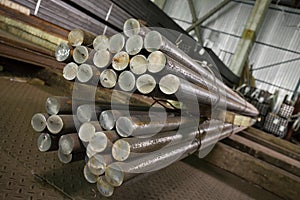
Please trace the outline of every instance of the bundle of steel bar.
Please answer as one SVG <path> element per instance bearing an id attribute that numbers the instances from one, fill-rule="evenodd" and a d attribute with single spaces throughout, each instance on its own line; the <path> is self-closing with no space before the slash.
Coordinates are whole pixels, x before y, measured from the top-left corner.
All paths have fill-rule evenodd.
<path id="1" fill-rule="evenodd" d="M 142 105 L 112 104 L 113 100 L 107 102 L 103 102 L 64 97 L 49 97 L 46 102 L 47 113 L 38 113 L 33 116 L 31 123 L 34 130 L 42 133 L 38 139 L 38 147 L 40 151 L 57 150 L 60 162 L 66 163 L 85 158 L 84 177 L 90 183 L 96 183 L 100 193 L 105 196 L 112 196 L 115 187 L 119 187 L 124 182 L 140 174 L 157 170 L 167 166 L 176 161 L 196 152 L 203 153 L 214 147 L 216 142 L 253 124 L 258 113 L 256 109 L 213 76 L 197 62 L 192 59 L 164 37 L 160 33 L 141 26 L 137 20 L 129 19 L 124 22 L 123 31 L 110 37 L 103 35 L 95 35 L 80 29 L 71 30 L 68 36 L 69 43 L 63 43 L 56 48 L 56 60 L 66 63 L 63 72 L 63 77 L 77 84 L 85 84 L 99 88 L 109 88 L 112 92 L 117 91 L 138 94 L 140 98 L 146 97 L 153 97 L 157 103 L 171 100 L 180 105 L 180 108 L 167 108 L 155 105 Z"/>

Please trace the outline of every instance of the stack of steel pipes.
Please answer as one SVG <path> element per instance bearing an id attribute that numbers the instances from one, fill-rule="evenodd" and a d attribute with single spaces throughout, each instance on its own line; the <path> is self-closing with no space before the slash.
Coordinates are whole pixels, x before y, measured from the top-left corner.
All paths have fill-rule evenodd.
<path id="1" fill-rule="evenodd" d="M 154 105 L 143 106 L 139 105 L 114 104 L 107 102 L 91 101 L 83 98 L 55 97 L 49 97 L 46 102 L 47 113 L 38 113 L 33 116 L 31 123 L 34 130 L 42 133 L 38 139 L 38 147 L 40 151 L 57 150 L 59 160 L 64 163 L 86 158 L 86 162 L 83 173 L 86 180 L 91 183 L 97 183 L 97 187 L 100 193 L 105 196 L 111 196 L 116 188 L 126 181 L 140 174 L 158 170 L 197 151 L 204 151 L 212 147 L 218 141 L 246 128 L 217 119 L 213 115 L 201 117 L 199 113 L 203 110 L 219 111 L 227 109 L 231 112 L 253 119 L 249 125 L 253 124 L 255 116 L 258 114 L 257 110 L 211 74 L 203 66 L 188 56 L 165 38 L 157 31 L 144 27 L 136 19 L 128 19 L 124 24 L 124 32 L 116 34 L 109 38 L 104 35 L 95 36 L 82 30 L 77 29 L 70 32 L 68 39 L 70 44 L 62 43 L 58 46 L 55 56 L 57 60 L 66 63 L 63 72 L 63 77 L 68 80 L 75 80 L 74 84 L 87 84 L 99 88 L 107 88 L 118 91 L 148 96 L 164 101 L 171 100 L 180 102 L 180 108 L 170 108 Z"/>

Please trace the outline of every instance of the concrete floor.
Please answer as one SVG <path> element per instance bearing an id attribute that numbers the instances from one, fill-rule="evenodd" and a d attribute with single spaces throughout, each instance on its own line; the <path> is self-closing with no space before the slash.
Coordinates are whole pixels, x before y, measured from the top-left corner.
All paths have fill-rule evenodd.
<path id="1" fill-rule="evenodd" d="M 82 173 L 84 162 L 81 161 L 65 165 L 59 162 L 55 152 L 40 153 L 37 149 L 36 142 L 38 134 L 33 131 L 30 125 L 30 120 L 33 114 L 37 112 L 45 112 L 44 103 L 47 97 L 53 95 L 63 95 L 60 91 L 48 86 L 34 86 L 28 83 L 21 83 L 17 81 L 12 81 L 4 77 L 0 77 L 0 133 L 2 138 L 0 148 L 0 199 L 106 199 L 99 195 L 94 185 L 86 182 Z M 192 156 L 182 161 L 178 161 L 170 166 L 155 173 L 143 175 L 126 183 L 121 187 L 116 189 L 114 196 L 110 199 L 223 199 L 279 199 L 278 197 L 247 182 L 240 178 L 213 166 Z"/>

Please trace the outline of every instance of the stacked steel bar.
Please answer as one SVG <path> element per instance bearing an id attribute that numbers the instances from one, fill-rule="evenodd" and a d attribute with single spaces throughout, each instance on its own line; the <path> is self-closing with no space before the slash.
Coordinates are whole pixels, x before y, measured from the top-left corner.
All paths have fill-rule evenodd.
<path id="1" fill-rule="evenodd" d="M 32 123 L 34 130 L 42 133 L 38 140 L 38 146 L 41 151 L 58 150 L 58 157 L 62 162 L 67 163 L 80 158 L 83 159 L 84 151 L 86 156 L 86 164 L 84 168 L 84 176 L 89 183 L 97 183 L 97 187 L 100 193 L 105 196 L 112 196 L 115 187 L 119 187 L 122 183 L 140 174 L 156 170 L 166 166 L 197 151 L 205 151 L 211 148 L 218 141 L 253 124 L 253 117 L 257 115 L 257 110 L 205 70 L 200 65 L 165 38 L 160 33 L 141 26 L 137 20 L 129 19 L 123 24 L 124 32 L 116 34 L 110 37 L 103 35 L 96 36 L 83 30 L 77 29 L 71 31 L 68 36 L 69 44 L 63 43 L 57 47 L 56 60 L 66 62 L 63 72 L 64 79 L 75 80 L 75 84 L 85 84 L 100 88 L 106 88 L 131 93 L 138 93 L 140 98 L 147 96 L 154 97 L 160 101 L 167 101 L 171 99 L 176 103 L 180 102 L 180 110 L 166 108 L 154 105 L 142 106 L 138 105 L 114 104 L 110 102 L 102 102 L 62 97 L 48 97 L 46 104 L 47 114 L 39 113 L 33 116 Z M 217 108 L 217 113 L 226 112 L 226 108 L 232 112 L 233 119 L 228 121 L 217 119 L 212 114 L 213 108 Z M 245 125 L 241 122 L 237 123 L 234 117 L 236 113 L 240 117 L 247 116 L 250 121 Z M 197 109 L 204 113 L 208 113 L 202 119 Z M 220 104 L 226 107 L 218 106 Z"/>

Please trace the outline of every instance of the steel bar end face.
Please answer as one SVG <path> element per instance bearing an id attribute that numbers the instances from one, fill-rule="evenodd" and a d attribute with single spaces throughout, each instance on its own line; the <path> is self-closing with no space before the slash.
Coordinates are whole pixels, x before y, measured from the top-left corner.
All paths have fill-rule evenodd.
<path id="1" fill-rule="evenodd" d="M 51 115 L 47 120 L 47 127 L 50 132 L 54 134 L 57 134 L 63 129 L 64 123 L 62 119 L 59 115 Z"/>
<path id="2" fill-rule="evenodd" d="M 83 123 L 80 127 L 78 133 L 78 135 L 81 141 L 86 142 L 90 142 L 90 140 L 94 137 L 96 129 L 95 128 L 90 122 L 85 122 L 87 123 Z"/>
<path id="3" fill-rule="evenodd" d="M 87 165 L 85 165 L 84 168 L 83 172 L 84 174 L 85 179 L 90 183 L 95 183 L 97 182 L 98 176 L 91 173 Z"/>
<path id="4" fill-rule="evenodd" d="M 96 154 L 92 156 L 87 163 L 87 165 L 89 168 L 90 172 L 94 174 L 95 175 L 100 175 L 104 174 L 106 167 L 105 159 L 104 156 L 103 156 L 99 154 Z"/>
<path id="5" fill-rule="evenodd" d="M 58 113 L 60 109 L 60 104 L 56 97 L 48 97 L 46 101 L 46 109 L 47 113 L 51 115 L 55 115 L 58 114 Z"/>
<path id="6" fill-rule="evenodd" d="M 144 46 L 147 51 L 152 52 L 156 51 L 160 49 L 163 43 L 162 41 L 162 37 L 160 33 L 156 31 L 151 31 L 147 33 L 144 39 Z"/>
<path id="7" fill-rule="evenodd" d="M 114 56 L 112 60 L 112 66 L 115 70 L 120 71 L 124 70 L 128 65 L 129 63 L 129 56 L 127 52 L 123 51 L 121 51 L 114 55 Z"/>
<path id="8" fill-rule="evenodd" d="M 116 129 L 118 134 L 122 137 L 127 137 L 131 136 L 131 135 L 133 131 L 133 127 L 134 125 L 130 119 L 131 118 L 125 117 L 120 117 L 116 122 Z"/>
<path id="9" fill-rule="evenodd" d="M 70 52 L 71 50 L 69 45 L 65 42 L 61 42 L 57 47 L 55 53 L 55 57 L 57 61 L 62 62 L 67 60 L 70 56 Z"/>
<path id="10" fill-rule="evenodd" d="M 148 94 L 150 93 L 155 89 L 156 85 L 156 80 L 153 78 L 154 77 L 148 74 L 144 74 L 142 75 L 141 76 L 137 78 L 136 83 L 136 87 L 139 92 L 143 94 Z"/>
<path id="11" fill-rule="evenodd" d="M 62 135 L 59 140 L 59 147 L 60 151 L 64 154 L 71 154 L 73 150 L 74 146 L 74 143 L 72 138 L 67 134 L 68 135 Z"/>
<path id="12" fill-rule="evenodd" d="M 44 152 L 48 151 L 51 148 L 52 142 L 51 136 L 47 133 L 41 133 L 39 137 L 38 136 L 37 144 L 39 151 Z"/>
<path id="13" fill-rule="evenodd" d="M 129 157 L 130 153 L 130 145 L 127 141 L 120 139 L 118 140 L 113 144 L 112 151 L 113 158 L 118 161 L 123 161 L 127 159 Z"/>
<path id="14" fill-rule="evenodd" d="M 148 67 L 148 71 L 152 73 L 157 73 L 163 70 L 166 64 L 166 58 L 165 54 L 160 51 L 153 51 L 148 57 L 148 63 L 149 61 Z"/>
<path id="15" fill-rule="evenodd" d="M 96 37 L 93 42 L 93 48 L 98 51 L 99 50 L 107 50 L 109 46 L 109 38 L 105 35 L 100 35 Z"/>
<path id="16" fill-rule="evenodd" d="M 96 132 L 95 135 L 90 141 L 89 145 L 92 150 L 99 153 L 102 152 L 106 149 L 108 141 L 107 136 L 106 137 L 105 133 L 101 132 Z"/>
<path id="17" fill-rule="evenodd" d="M 121 34 L 119 33 L 114 35 L 110 38 L 109 43 L 109 51 L 112 53 L 116 53 L 120 52 L 123 48 L 125 44 L 125 37 Z"/>
<path id="18" fill-rule="evenodd" d="M 82 30 L 78 29 L 74 29 L 70 31 L 68 35 L 68 40 L 72 46 L 78 46 L 82 44 L 84 39 L 84 32 Z"/>
<path id="19" fill-rule="evenodd" d="M 47 119 L 45 115 L 41 113 L 38 113 L 34 114 L 31 120 L 31 125 L 33 129 L 37 132 L 41 132 L 45 130 L 47 126 Z"/>
<path id="20" fill-rule="evenodd" d="M 110 64 L 111 60 L 111 55 L 109 51 L 108 50 L 100 49 L 99 51 L 98 49 L 94 55 L 93 60 L 94 65 L 99 68 L 104 68 L 108 66 Z"/>
<path id="21" fill-rule="evenodd" d="M 115 71 L 111 69 L 107 69 L 103 71 L 100 75 L 100 82 L 103 87 L 107 88 L 111 88 L 115 87 L 117 80 L 117 75 Z"/>
<path id="22" fill-rule="evenodd" d="M 107 182 L 111 185 L 116 187 L 120 186 L 123 182 L 124 178 L 124 173 L 120 167 L 119 168 L 118 163 L 112 163 L 106 168 L 105 173 L 105 178 Z"/>
<path id="23" fill-rule="evenodd" d="M 143 38 L 139 35 L 135 35 L 131 36 L 127 39 L 125 47 L 126 51 L 129 55 L 135 55 L 137 54 L 142 50 L 143 46 Z"/>
<path id="24" fill-rule="evenodd" d="M 139 75 L 143 74 L 147 71 L 148 67 L 148 61 L 144 55 L 137 55 L 133 57 L 132 57 L 130 61 L 130 68 L 131 72 L 137 75 Z"/>
<path id="25" fill-rule="evenodd" d="M 139 34 L 140 30 L 140 25 L 139 21 L 133 18 L 131 18 L 126 20 L 123 26 L 123 30 L 124 34 L 128 37 Z"/>
<path id="26" fill-rule="evenodd" d="M 63 69 L 63 77 L 67 80 L 74 80 L 76 78 L 78 70 L 78 65 L 76 63 L 72 62 L 71 62 L 66 65 L 65 66 Z"/>
<path id="27" fill-rule="evenodd" d="M 91 65 L 87 64 L 81 64 L 78 68 L 77 74 L 77 78 L 80 82 L 85 83 L 91 80 L 94 75 L 93 68 Z"/>
<path id="28" fill-rule="evenodd" d="M 104 176 L 100 176 L 97 180 L 97 188 L 101 195 L 106 196 L 104 197 L 109 197 L 113 195 L 114 189 L 114 187 L 107 182 Z"/>
<path id="29" fill-rule="evenodd" d="M 180 79 L 176 76 L 171 74 L 165 75 L 167 76 L 162 77 L 159 83 L 159 87 L 161 91 L 165 94 L 169 95 L 174 94 L 179 90 L 180 84 Z"/>
<path id="30" fill-rule="evenodd" d="M 87 61 L 89 57 L 89 52 L 87 48 L 88 47 L 82 46 L 77 46 L 74 50 L 73 54 L 73 58 L 76 63 L 81 64 Z"/>
<path id="31" fill-rule="evenodd" d="M 133 90 L 135 86 L 135 77 L 133 73 L 129 71 L 124 71 L 119 75 L 118 82 L 119 86 L 121 89 L 122 90 L 128 92 Z"/>
<path id="32" fill-rule="evenodd" d="M 112 111 L 110 110 L 104 110 L 106 111 L 102 111 L 100 115 L 99 120 L 101 127 L 106 130 L 112 130 L 115 126 L 116 120 L 114 115 Z"/>
<path id="33" fill-rule="evenodd" d="M 72 154 L 63 154 L 60 149 L 56 152 L 58 153 L 58 157 L 60 161 L 61 162 L 65 164 L 70 163 L 72 160 L 72 156 L 73 158 Z"/>

